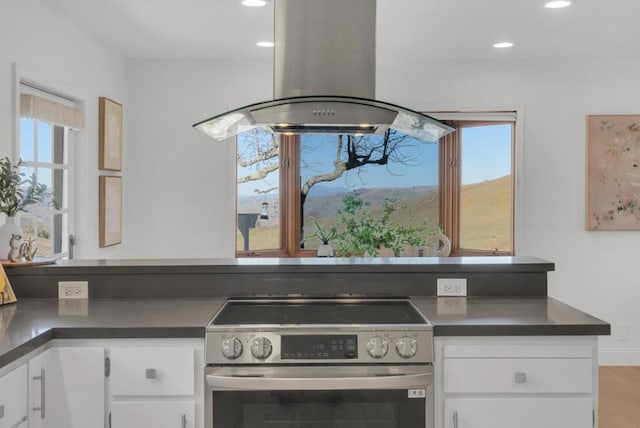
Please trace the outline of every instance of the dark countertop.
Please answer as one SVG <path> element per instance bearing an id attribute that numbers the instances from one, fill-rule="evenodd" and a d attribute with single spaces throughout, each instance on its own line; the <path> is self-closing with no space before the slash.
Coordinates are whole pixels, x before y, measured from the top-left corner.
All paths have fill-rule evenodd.
<path id="1" fill-rule="evenodd" d="M 83 300 L 23 299 L 16 303 L 0 308 L 0 368 L 53 339 L 113 338 L 177 338 L 184 337 L 203 338 L 206 325 L 225 300 L 222 298 L 183 298 L 179 299 L 95 299 Z M 610 325 L 605 322 L 551 298 L 544 297 L 492 298 L 451 298 L 417 297 L 412 300 L 434 326 L 434 334 L 440 336 L 577 335 L 610 335 Z"/>
<path id="2" fill-rule="evenodd" d="M 59 260 L 55 264 L 23 267 L 9 267 L 9 273 L 13 275 L 49 275 L 58 270 L 76 274 L 85 272 L 94 274 L 107 272 L 130 273 L 142 273 L 183 272 L 191 274 L 200 273 L 250 273 L 327 272 L 334 273 L 347 272 L 351 273 L 358 272 L 447 272 L 451 273 L 478 272 L 546 272 L 554 270 L 554 263 L 536 257 L 522 256 L 515 257 L 499 256 L 490 257 L 400 257 L 378 258 L 267 258 L 199 259 L 121 259 L 99 260 Z"/>
<path id="3" fill-rule="evenodd" d="M 423 314 L 434 326 L 434 335 L 439 336 L 477 336 L 564 335 L 610 335 L 610 324 L 550 297 L 505 298 L 411 297 L 414 303 Z"/>

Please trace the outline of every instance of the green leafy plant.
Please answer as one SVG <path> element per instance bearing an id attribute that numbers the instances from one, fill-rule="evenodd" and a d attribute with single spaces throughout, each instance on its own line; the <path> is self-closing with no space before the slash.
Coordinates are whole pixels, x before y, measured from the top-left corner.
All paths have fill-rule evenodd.
<path id="1" fill-rule="evenodd" d="M 25 163 L 21 160 L 14 164 L 7 156 L 0 160 L 0 211 L 10 217 L 14 217 L 19 211 L 27 211 L 29 207 L 41 203 L 50 203 L 56 208 L 55 200 L 51 197 L 52 193 L 48 189 L 46 185 L 37 182 L 35 174 L 32 174 L 29 178 L 25 178 L 25 174 L 20 172 L 20 168 Z"/>
<path id="2" fill-rule="evenodd" d="M 406 243 L 413 246 L 424 245 L 426 241 L 421 235 L 425 233 L 426 227 L 420 226 L 406 226 L 393 223 L 391 219 L 393 214 L 399 208 L 394 200 L 386 199 L 383 204 L 382 214 L 378 217 L 374 217 L 368 209 L 370 203 L 362 199 L 356 192 L 344 197 L 342 201 L 343 207 L 338 210 L 337 217 L 340 230 L 337 241 L 337 249 L 339 254 L 343 256 L 379 256 L 381 247 L 385 247 L 393 251 L 397 255 L 401 252 Z"/>
<path id="3" fill-rule="evenodd" d="M 335 239 L 339 235 L 335 227 L 332 227 L 328 230 L 318 223 L 316 219 L 312 219 L 316 228 L 316 232 L 306 238 L 315 237 L 319 239 L 323 245 L 329 245 L 331 241 Z"/>

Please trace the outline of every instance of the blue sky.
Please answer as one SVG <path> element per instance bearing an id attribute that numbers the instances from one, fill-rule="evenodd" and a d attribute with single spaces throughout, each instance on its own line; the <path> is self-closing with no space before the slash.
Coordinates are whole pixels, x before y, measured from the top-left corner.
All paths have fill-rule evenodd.
<path id="1" fill-rule="evenodd" d="M 391 162 L 387 165 L 369 165 L 349 171 L 335 181 L 321 183 L 322 186 L 328 186 L 354 189 L 367 188 L 411 187 L 415 186 L 436 185 L 438 181 L 438 145 L 425 143 L 411 138 L 402 148 L 402 158 L 411 160 L 404 165 L 396 162 Z M 462 130 L 463 147 L 462 166 L 462 184 L 469 184 L 497 178 L 509 174 L 511 169 L 511 125 L 494 125 L 468 128 Z M 336 148 L 336 136 L 326 135 L 307 135 L 303 137 L 302 166 L 302 183 L 308 176 L 332 171 Z M 264 184 L 253 182 L 239 185 L 239 195 L 256 195 L 253 190 L 257 188 L 277 187 L 278 181 L 277 174 L 271 173 Z M 247 170 L 239 169 L 239 175 L 247 174 Z"/>
<path id="2" fill-rule="evenodd" d="M 38 150 L 36 159 L 35 146 L 35 135 L 34 131 L 33 120 L 29 119 L 20 119 L 20 158 L 25 161 L 32 161 L 36 160 L 40 162 L 46 162 L 50 163 L 52 160 L 52 126 L 45 122 L 37 121 Z M 51 169 L 44 168 L 38 171 L 37 181 L 46 185 L 51 188 Z M 21 170 L 25 173 L 25 177 L 29 177 L 35 171 L 31 168 L 24 168 Z"/>

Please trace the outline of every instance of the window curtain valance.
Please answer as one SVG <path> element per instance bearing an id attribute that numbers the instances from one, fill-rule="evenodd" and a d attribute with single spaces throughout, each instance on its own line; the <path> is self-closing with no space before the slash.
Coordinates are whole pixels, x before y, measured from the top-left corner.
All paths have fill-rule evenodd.
<path id="1" fill-rule="evenodd" d="M 76 107 L 72 107 L 35 95 L 22 93 L 20 96 L 20 117 L 40 120 L 48 122 L 56 125 L 68 127 L 77 130 L 82 130 L 84 126 L 84 112 Z"/>

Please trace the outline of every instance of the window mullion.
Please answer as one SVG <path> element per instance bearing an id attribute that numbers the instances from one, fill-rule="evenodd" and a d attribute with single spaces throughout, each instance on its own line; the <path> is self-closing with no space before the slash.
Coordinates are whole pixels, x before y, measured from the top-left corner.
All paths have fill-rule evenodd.
<path id="1" fill-rule="evenodd" d="M 280 135 L 280 146 L 282 155 L 281 164 L 282 173 L 280 174 L 282 193 L 284 197 L 281 204 L 281 217 L 284 221 L 281 224 L 281 240 L 285 254 L 288 256 L 295 256 L 299 249 L 300 237 L 300 212 L 299 208 L 300 202 L 299 156 L 299 136 L 295 135 Z"/>
<path id="2" fill-rule="evenodd" d="M 440 164 L 440 184 L 439 188 L 440 194 L 440 224 L 447 236 L 451 240 L 452 248 L 452 255 L 456 253 L 459 248 L 460 203 L 461 185 L 460 163 L 461 155 L 460 151 L 461 143 L 459 130 L 446 136 L 441 140 L 439 160 Z"/>

